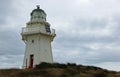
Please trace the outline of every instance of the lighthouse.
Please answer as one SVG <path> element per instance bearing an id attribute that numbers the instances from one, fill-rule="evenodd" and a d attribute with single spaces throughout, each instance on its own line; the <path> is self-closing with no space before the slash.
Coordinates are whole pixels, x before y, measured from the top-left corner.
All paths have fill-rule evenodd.
<path id="1" fill-rule="evenodd" d="M 53 63 L 53 62 L 52 50 L 51 43 L 56 35 L 55 33 L 55 29 L 51 29 L 50 26 L 51 25 L 47 22 L 46 18 L 46 14 L 44 10 L 40 9 L 40 8 L 38 5 L 37 8 L 32 11 L 30 15 L 31 17 L 29 22 L 27 24 L 26 22 L 26 27 L 23 27 L 22 30 L 21 34 L 22 38 L 22 39 L 26 45 L 25 50 L 23 65 L 23 68 L 32 68 L 36 66 L 34 65 L 40 64 L 42 62 Z"/>

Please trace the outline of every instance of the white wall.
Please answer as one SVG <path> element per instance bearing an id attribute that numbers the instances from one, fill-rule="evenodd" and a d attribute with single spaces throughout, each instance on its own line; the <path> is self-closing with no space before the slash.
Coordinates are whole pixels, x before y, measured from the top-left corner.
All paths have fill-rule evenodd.
<path id="1" fill-rule="evenodd" d="M 29 62 L 30 54 L 34 54 L 34 65 L 39 64 L 41 62 L 46 62 L 53 63 L 52 49 L 51 46 L 51 36 L 44 35 L 40 34 L 35 34 L 37 35 L 31 35 L 27 36 L 26 48 L 25 53 L 24 61 L 23 66 L 26 66 L 26 58 L 27 60 L 27 66 L 29 66 Z M 32 43 L 32 40 L 34 40 L 34 43 Z"/>

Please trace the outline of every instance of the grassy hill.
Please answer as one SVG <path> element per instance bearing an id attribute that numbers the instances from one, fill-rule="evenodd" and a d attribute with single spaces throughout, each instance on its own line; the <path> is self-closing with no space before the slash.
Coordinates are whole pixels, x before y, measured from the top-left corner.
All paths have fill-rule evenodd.
<path id="1" fill-rule="evenodd" d="M 65 64 L 60 64 L 56 63 L 52 64 L 46 63 L 42 63 L 38 65 L 35 65 L 37 66 L 33 69 L 1 69 L 0 72 L 0 77 L 120 77 L 120 73 L 118 72 L 113 71 L 109 71 L 104 69 L 92 66 L 87 66 L 72 64 L 71 63 Z"/>

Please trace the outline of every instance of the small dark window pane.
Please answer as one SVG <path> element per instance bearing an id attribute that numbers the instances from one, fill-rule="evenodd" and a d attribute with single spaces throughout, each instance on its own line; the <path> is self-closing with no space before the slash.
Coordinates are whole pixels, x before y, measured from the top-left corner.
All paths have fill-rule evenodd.
<path id="1" fill-rule="evenodd" d="M 34 40 L 32 40 L 32 43 L 34 43 Z"/>
<path id="2" fill-rule="evenodd" d="M 46 32 L 50 32 L 51 34 L 50 27 L 49 25 L 45 25 L 46 31 Z"/>

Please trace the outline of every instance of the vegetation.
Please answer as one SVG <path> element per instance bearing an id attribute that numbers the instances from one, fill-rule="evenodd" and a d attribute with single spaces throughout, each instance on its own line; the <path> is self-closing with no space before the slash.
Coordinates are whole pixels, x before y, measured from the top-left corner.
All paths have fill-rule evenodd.
<path id="1" fill-rule="evenodd" d="M 113 71 L 109 71 L 104 69 L 92 66 L 89 66 L 77 65 L 73 63 L 62 64 L 56 63 L 52 64 L 48 63 L 42 63 L 38 65 L 36 65 L 34 69 L 1 69 L 0 72 L 0 77 L 120 77 L 120 73 L 118 72 Z"/>

